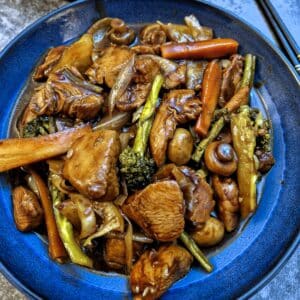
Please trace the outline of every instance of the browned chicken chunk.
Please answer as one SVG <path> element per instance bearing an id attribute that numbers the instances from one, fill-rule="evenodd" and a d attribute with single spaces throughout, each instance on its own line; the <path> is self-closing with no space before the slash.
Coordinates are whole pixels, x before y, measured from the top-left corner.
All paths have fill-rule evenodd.
<path id="1" fill-rule="evenodd" d="M 112 88 L 120 71 L 131 57 L 135 53 L 131 49 L 125 46 L 111 46 L 104 49 L 103 53 L 86 72 L 86 74 L 89 78 L 91 82 L 101 84 L 105 83 L 108 87 Z"/>
<path id="2" fill-rule="evenodd" d="M 236 182 L 231 178 L 222 178 L 216 175 L 214 175 L 212 179 L 212 184 L 218 198 L 218 213 L 221 220 L 223 221 L 226 231 L 231 232 L 237 227 L 239 218 L 239 206 L 238 187 Z"/>
<path id="3" fill-rule="evenodd" d="M 157 165 L 160 166 L 164 164 L 166 156 L 166 152 L 169 140 L 173 137 L 178 123 L 182 124 L 195 119 L 198 117 L 201 111 L 201 106 L 199 98 L 195 96 L 195 92 L 192 90 L 172 90 L 164 96 L 163 102 L 158 111 L 154 120 L 150 135 L 150 147 L 152 155 Z"/>
<path id="4" fill-rule="evenodd" d="M 14 218 L 17 228 L 21 231 L 29 231 L 36 228 L 40 225 L 43 219 L 43 210 L 40 204 L 36 195 L 30 190 L 22 186 L 17 186 L 19 187 L 14 188 L 13 193 Z"/>
<path id="5" fill-rule="evenodd" d="M 88 134 L 76 141 L 72 146 L 67 155 L 63 171 L 64 177 L 69 180 L 72 185 L 82 194 L 91 199 L 103 201 L 112 201 L 119 193 L 119 186 L 116 165 L 121 148 L 118 133 L 112 130 L 100 130 Z"/>
<path id="6" fill-rule="evenodd" d="M 190 269 L 193 259 L 189 252 L 180 246 L 174 245 L 162 246 L 156 251 L 155 249 L 144 252 L 132 269 L 130 276 L 130 285 L 135 299 L 145 299 L 150 300 L 159 298 L 173 283 L 183 277 Z"/>
<path id="7" fill-rule="evenodd" d="M 219 99 L 219 104 L 222 108 L 226 103 L 236 92 L 239 86 L 240 82 L 242 78 L 243 72 L 244 58 L 240 55 L 236 54 L 231 57 L 231 64 L 224 70 Z"/>
<path id="8" fill-rule="evenodd" d="M 158 172 L 154 176 L 154 180 L 169 179 L 175 179 L 180 187 L 183 193 L 184 198 L 186 207 L 185 218 L 195 226 L 200 227 L 208 220 L 216 202 L 213 199 L 213 192 L 209 184 L 203 179 L 199 178 L 193 170 L 185 166 L 178 167 L 174 164 L 167 164 L 160 168 Z"/>
<path id="9" fill-rule="evenodd" d="M 38 66 L 33 76 L 33 79 L 38 80 L 42 80 L 48 78 L 49 75 L 53 68 L 57 63 L 60 59 L 66 47 L 64 46 L 59 46 L 49 50 L 42 64 Z"/>
<path id="10" fill-rule="evenodd" d="M 213 209 L 215 205 L 215 201 L 213 199 L 213 191 L 209 184 L 203 179 L 200 179 L 196 186 L 195 191 L 194 189 L 192 200 L 187 203 L 187 219 L 191 221 L 193 225 L 198 226 L 204 224 L 208 220 Z"/>
<path id="11" fill-rule="evenodd" d="M 172 241 L 178 238 L 184 229 L 184 204 L 182 192 L 176 181 L 170 180 L 158 182 L 149 185 L 142 190 L 137 192 L 128 198 L 122 208 L 123 212 L 131 219 L 137 223 L 149 237 L 153 238 L 159 241 Z"/>
<path id="12" fill-rule="evenodd" d="M 126 264 L 126 252 L 125 243 L 124 239 L 110 238 L 108 239 L 107 239 L 105 243 L 104 258 L 105 261 L 108 266 L 114 269 L 119 269 L 123 268 Z M 143 243 L 133 242 L 133 260 L 135 261 L 138 257 L 143 247 Z"/>
<path id="13" fill-rule="evenodd" d="M 159 67 L 156 62 L 149 58 L 143 58 L 137 57 L 135 61 L 134 68 L 134 74 L 130 84 L 127 88 L 125 92 L 117 101 L 116 105 L 119 110 L 124 111 L 128 111 L 133 110 L 143 105 L 146 100 L 151 89 L 154 78 L 159 72 Z"/>
<path id="14" fill-rule="evenodd" d="M 37 115 L 52 115 L 60 113 L 83 120 L 94 118 L 99 112 L 104 101 L 103 96 L 99 93 L 103 90 L 99 87 L 92 85 L 85 81 L 79 72 L 75 68 L 71 67 L 72 68 L 65 68 L 50 74 L 46 84 L 39 88 L 32 97 L 29 104 L 29 108 L 31 112 Z"/>

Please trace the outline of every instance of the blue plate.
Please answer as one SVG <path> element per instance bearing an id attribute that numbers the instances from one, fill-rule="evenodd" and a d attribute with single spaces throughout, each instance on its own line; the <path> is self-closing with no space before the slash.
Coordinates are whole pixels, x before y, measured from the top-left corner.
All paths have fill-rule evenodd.
<path id="1" fill-rule="evenodd" d="M 167 22 L 182 22 L 184 16 L 193 13 L 199 18 L 201 23 L 214 28 L 216 36 L 231 37 L 239 41 L 241 53 L 251 52 L 258 57 L 256 81 L 262 84 L 252 92 L 252 103 L 263 107 L 272 120 L 274 135 L 274 155 L 277 163 L 266 177 L 263 193 L 257 211 L 248 224 L 233 240 L 220 251 L 216 251 L 210 254 L 210 258 L 215 268 L 211 274 L 205 274 L 199 267 L 194 267 L 185 278 L 175 283 L 163 297 L 165 299 L 220 299 L 235 298 L 242 295 L 246 297 L 255 292 L 287 259 L 299 242 L 298 231 L 300 223 L 299 197 L 300 159 L 299 153 L 300 129 L 299 81 L 291 66 L 280 52 L 258 32 L 237 17 L 229 13 L 206 4 L 192 1 L 166 1 L 156 0 L 136 1 L 132 0 L 122 1 L 98 1 L 97 10 L 93 1 L 80 1 L 62 8 L 39 20 L 18 36 L 2 53 L 0 59 L 0 89 L 1 93 L 0 130 L 0 137 L 5 138 L 9 135 L 12 116 L 15 112 L 18 100 L 35 65 L 49 47 L 67 43 L 83 34 L 92 23 L 100 17 L 109 16 L 122 18 L 129 23 L 144 23 L 159 20 Z M 50 260 L 47 251 L 47 245 L 34 233 L 24 234 L 17 231 L 12 217 L 11 191 L 6 174 L 1 174 L 0 179 L 0 269 L 19 289 L 32 298 L 71 299 L 121 299 L 130 295 L 127 278 L 119 275 L 103 275 L 71 264 L 60 265 Z"/>

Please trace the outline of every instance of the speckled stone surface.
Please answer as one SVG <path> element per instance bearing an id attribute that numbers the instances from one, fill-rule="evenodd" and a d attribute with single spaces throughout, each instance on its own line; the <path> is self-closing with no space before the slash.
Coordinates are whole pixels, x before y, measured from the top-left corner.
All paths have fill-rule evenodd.
<path id="1" fill-rule="evenodd" d="M 67 3 L 67 1 L 57 0 L 0 0 L 0 52 L 5 45 L 23 29 L 37 19 L 50 11 Z M 300 299 L 300 247 L 275 278 L 264 288 L 251 298 L 252 300 L 273 299 Z M 254 0 L 247 0 L 243 1 L 237 0 L 211 0 L 210 2 L 214 3 L 220 6 L 225 7 L 241 16 L 246 16 L 247 21 L 258 27 L 267 37 L 274 39 L 273 35 L 260 12 Z M 299 32 L 300 24 L 300 4 L 299 0 L 273 0 L 274 4 L 279 8 L 283 18 L 289 28 L 294 35 L 298 43 L 300 43 L 300 36 Z M 0 274 L 0 300 L 20 300 L 27 299 Z M 251 10 L 251 14 L 247 13 Z"/>

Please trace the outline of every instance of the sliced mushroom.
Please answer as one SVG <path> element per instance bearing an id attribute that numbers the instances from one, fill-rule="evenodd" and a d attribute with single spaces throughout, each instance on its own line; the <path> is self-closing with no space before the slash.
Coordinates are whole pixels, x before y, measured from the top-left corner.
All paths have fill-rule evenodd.
<path id="1" fill-rule="evenodd" d="M 163 26 L 162 25 L 158 23 L 153 23 L 155 24 L 150 24 L 146 26 L 141 30 L 140 35 L 140 40 L 142 44 L 151 45 L 159 45 L 165 43 L 167 38 L 166 33 Z"/>

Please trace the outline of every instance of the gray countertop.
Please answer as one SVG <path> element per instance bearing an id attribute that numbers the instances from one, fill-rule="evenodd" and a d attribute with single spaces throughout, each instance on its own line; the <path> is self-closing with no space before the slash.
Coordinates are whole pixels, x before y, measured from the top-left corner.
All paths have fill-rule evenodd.
<path id="1" fill-rule="evenodd" d="M 37 19 L 50 11 L 67 3 L 67 1 L 57 0 L 0 0 L 0 52 L 5 45 L 23 29 Z M 300 299 L 300 274 L 299 269 L 300 263 L 299 246 L 298 249 L 283 268 L 273 280 L 253 297 L 252 300 L 269 299 Z M 236 13 L 255 26 L 276 43 L 276 41 L 265 20 L 254 0 L 247 0 L 243 1 L 237 0 L 211 0 L 210 2 L 226 8 Z M 300 4 L 299 0 L 274 0 L 284 20 L 299 44 L 300 42 L 300 36 L 299 32 L 300 28 Z M 27 299 L 16 289 L 0 274 L 0 299 L 4 300 L 19 299 Z M 247 13 L 251 10 L 251 14 Z"/>

